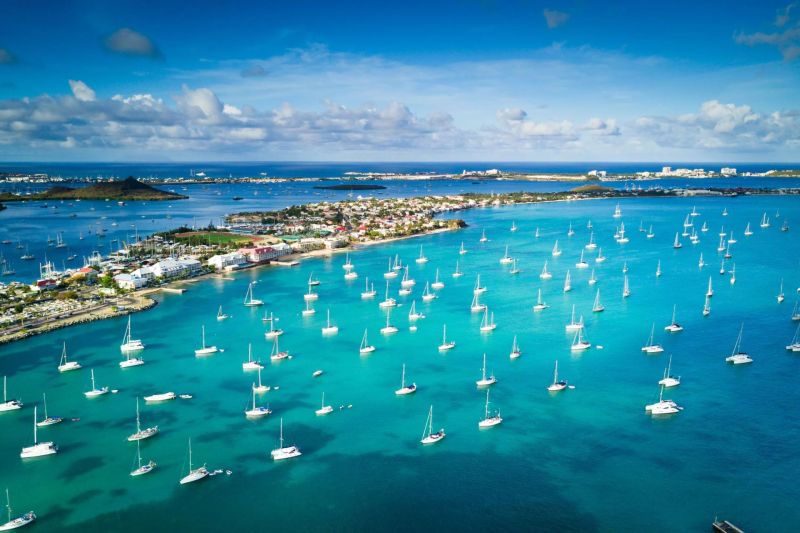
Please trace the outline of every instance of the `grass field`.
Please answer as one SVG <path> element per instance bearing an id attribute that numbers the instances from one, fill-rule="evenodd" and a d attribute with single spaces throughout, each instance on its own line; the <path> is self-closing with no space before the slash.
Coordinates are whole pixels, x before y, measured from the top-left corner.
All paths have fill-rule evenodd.
<path id="1" fill-rule="evenodd" d="M 193 244 L 232 244 L 243 245 L 251 243 L 253 239 L 251 237 L 225 232 L 195 231 L 197 232 L 188 232 L 176 234 L 175 239 L 180 242 L 187 242 Z"/>

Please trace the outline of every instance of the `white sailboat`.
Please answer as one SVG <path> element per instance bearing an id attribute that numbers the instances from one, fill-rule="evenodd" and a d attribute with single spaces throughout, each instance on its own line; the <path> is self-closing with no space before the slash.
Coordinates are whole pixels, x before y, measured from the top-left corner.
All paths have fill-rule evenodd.
<path id="1" fill-rule="evenodd" d="M 674 387 L 680 385 L 680 377 L 675 377 L 671 375 L 671 365 L 672 357 L 670 354 L 668 365 L 664 372 L 663 379 L 659 380 L 658 384 L 666 388 Z"/>
<path id="2" fill-rule="evenodd" d="M 338 326 L 331 324 L 330 314 L 330 310 L 328 307 L 327 311 L 327 315 L 326 326 L 321 329 L 322 334 L 325 335 L 335 334 L 338 333 Z"/>
<path id="3" fill-rule="evenodd" d="M 682 244 L 680 241 L 679 234 L 680 233 L 676 232 L 674 241 L 673 246 L 674 249 L 677 249 L 682 248 Z"/>
<path id="4" fill-rule="evenodd" d="M 284 331 L 281 329 L 275 327 L 275 323 L 278 319 L 274 317 L 271 311 L 268 321 L 270 325 L 270 329 L 265 332 L 265 339 L 270 340 L 279 336 L 283 335 Z"/>
<path id="5" fill-rule="evenodd" d="M 796 302 L 791 315 L 791 320 L 794 321 L 800 321 L 800 301 L 796 301 Z"/>
<path id="6" fill-rule="evenodd" d="M 576 322 L 575 317 L 575 304 L 572 305 L 571 319 L 569 323 L 565 327 L 566 332 L 576 331 L 584 327 L 583 321 L 583 317 L 581 316 L 580 320 Z"/>
<path id="7" fill-rule="evenodd" d="M 748 237 L 753 235 L 753 231 L 751 230 L 750 223 L 748 222 L 744 231 L 744 235 Z"/>
<path id="8" fill-rule="evenodd" d="M 75 370 L 82 368 L 82 365 L 75 361 L 68 361 L 67 358 L 66 344 L 64 341 L 63 345 L 62 352 L 60 360 L 58 367 L 58 371 L 62 373 Z"/>
<path id="9" fill-rule="evenodd" d="M 410 279 L 408 266 L 407 265 L 404 269 L 404 273 L 403 277 L 401 281 L 401 287 L 404 288 L 410 288 L 414 286 L 415 284 L 415 280 L 411 278 Z"/>
<path id="10" fill-rule="evenodd" d="M 261 377 L 261 367 L 257 371 L 257 383 L 253 383 L 251 387 L 253 393 L 262 394 L 270 391 L 271 387 L 267 385 L 263 384 Z"/>
<path id="11" fill-rule="evenodd" d="M 698 266 L 701 270 L 705 265 L 706 267 L 706 264 L 703 257 L 703 253 L 701 251 L 700 256 L 698 263 Z"/>
<path id="12" fill-rule="evenodd" d="M 497 381 L 497 380 L 492 372 L 488 377 L 486 370 L 486 355 L 484 352 L 483 357 L 483 363 L 481 372 L 481 378 L 475 382 L 478 388 L 488 387 L 494 385 Z"/>
<path id="13" fill-rule="evenodd" d="M 301 456 L 302 454 L 298 447 L 294 445 L 284 447 L 283 426 L 282 417 L 280 420 L 280 426 L 279 447 L 271 451 L 271 458 L 276 461 L 294 458 Z"/>
<path id="14" fill-rule="evenodd" d="M 420 264 L 424 264 L 428 262 L 428 258 L 423 254 L 423 248 L 421 244 L 420 248 L 420 252 L 419 255 L 415 260 L 416 263 Z"/>
<path id="15" fill-rule="evenodd" d="M 547 269 L 547 261 L 545 261 L 542 271 L 539 276 L 541 280 L 548 280 L 552 278 L 552 273 L 550 273 Z"/>
<path id="16" fill-rule="evenodd" d="M 217 317 L 216 317 L 218 321 L 222 321 L 226 320 L 231 317 L 230 316 L 224 313 L 223 309 L 221 304 L 218 309 Z"/>
<path id="17" fill-rule="evenodd" d="M 766 212 L 764 212 L 760 223 L 760 227 L 763 228 L 768 228 L 770 225 L 769 218 L 767 217 Z"/>
<path id="18" fill-rule="evenodd" d="M 316 286 L 320 285 L 320 281 L 314 278 L 313 274 L 313 270 L 309 275 L 308 284 L 310 286 Z"/>
<path id="19" fill-rule="evenodd" d="M 376 292 L 374 288 L 374 282 L 371 286 L 370 284 L 368 276 L 365 280 L 365 287 L 364 291 L 362 291 L 360 295 L 362 299 L 371 299 L 376 296 Z M 388 292 L 388 286 L 387 289 Z"/>
<path id="20" fill-rule="evenodd" d="M 647 239 L 651 239 L 655 236 L 652 225 L 651 224 L 647 233 L 646 236 Z"/>
<path id="21" fill-rule="evenodd" d="M 415 304 L 415 300 L 413 300 L 409 311 L 408 318 L 411 323 L 417 320 L 425 318 L 424 314 L 417 311 Z"/>
<path id="22" fill-rule="evenodd" d="M 742 364 L 748 364 L 753 362 L 753 359 L 745 352 L 741 350 L 741 346 L 743 331 L 743 323 L 742 325 L 733 349 L 732 354 L 725 359 L 726 362 L 731 363 L 735 365 Z"/>
<path id="23" fill-rule="evenodd" d="M 402 367 L 401 387 L 395 391 L 395 395 L 401 396 L 402 395 L 408 395 L 416 392 L 417 388 L 416 384 L 412 382 L 409 386 L 405 384 L 405 369 L 406 365 L 404 363 Z"/>
<path id="24" fill-rule="evenodd" d="M 84 393 L 86 398 L 94 398 L 106 394 L 110 391 L 108 385 L 98 389 L 96 386 L 95 381 L 94 371 L 95 370 L 91 369 L 91 379 L 92 389 Z"/>
<path id="25" fill-rule="evenodd" d="M 482 232 L 482 235 L 480 239 L 479 240 L 480 243 L 483 243 L 488 242 L 489 239 L 486 236 L 485 228 Z"/>
<path id="26" fill-rule="evenodd" d="M 351 270 L 355 267 L 352 263 L 348 252 L 347 254 L 346 252 L 346 260 L 342 267 L 344 270 L 349 271 Z"/>
<path id="27" fill-rule="evenodd" d="M 509 271 L 509 274 L 514 275 L 518 274 L 522 271 L 518 268 L 517 264 L 517 260 L 515 257 L 513 260 L 512 267 Z"/>
<path id="28" fill-rule="evenodd" d="M 567 234 L 568 237 L 572 237 L 575 233 L 574 229 L 573 231 L 572 223 L 570 221 Z"/>
<path id="29" fill-rule="evenodd" d="M 533 306 L 533 310 L 538 312 L 548 308 L 549 306 L 542 299 L 541 289 L 538 289 L 537 298 L 537 303 Z"/>
<path id="30" fill-rule="evenodd" d="M 483 293 L 486 292 L 487 288 L 480 285 L 480 274 L 476 274 L 476 280 L 473 292 L 474 295 L 478 295 Z"/>
<path id="31" fill-rule="evenodd" d="M 398 332 L 398 328 L 391 324 L 390 320 L 391 314 L 391 310 L 389 310 L 386 315 L 386 325 L 380 329 L 380 333 L 384 335 L 388 335 L 393 334 Z"/>
<path id="32" fill-rule="evenodd" d="M 120 349 L 122 353 L 127 354 L 131 352 L 137 352 L 143 350 L 145 347 L 141 340 L 133 339 L 131 335 L 131 316 L 129 315 L 127 326 Z M 138 363 L 126 364 L 120 363 L 120 367 L 133 366 L 137 364 L 143 364 L 143 361 Z"/>
<path id="33" fill-rule="evenodd" d="M 279 340 L 277 336 L 273 340 L 273 345 L 270 356 L 270 360 L 274 362 L 280 361 L 289 358 L 289 354 L 288 351 L 280 350 L 279 345 Z M 260 375 L 260 367 L 259 369 L 259 377 Z M 260 382 L 260 376 L 259 379 Z"/>
<path id="34" fill-rule="evenodd" d="M 311 303 L 310 301 L 306 301 L 306 308 L 302 310 L 302 316 L 304 317 L 311 316 L 315 314 L 315 310 L 312 306 L 311 308 Z"/>
<path id="35" fill-rule="evenodd" d="M 333 407 L 330 405 L 325 405 L 325 394 L 326 393 L 322 392 L 321 407 L 314 412 L 318 416 L 323 416 L 329 414 L 333 412 Z"/>
<path id="36" fill-rule="evenodd" d="M 399 271 L 403 269 L 403 267 L 401 259 L 399 258 L 399 254 L 396 254 L 394 259 L 394 263 L 392 266 L 392 270 L 397 271 Z"/>
<path id="37" fill-rule="evenodd" d="M 254 307 L 263 305 L 263 301 L 258 299 L 254 298 L 253 293 L 253 287 L 256 282 L 251 282 L 248 284 L 248 288 L 243 304 L 248 307 Z"/>
<path id="38" fill-rule="evenodd" d="M 390 256 L 388 263 L 388 268 L 386 272 L 384 272 L 383 277 L 386 279 L 392 279 L 397 277 L 397 273 L 398 272 L 393 269 L 392 259 Z"/>
<path id="39" fill-rule="evenodd" d="M 385 291 L 385 299 L 379 303 L 379 308 L 389 308 L 394 307 L 398 304 L 395 299 L 389 296 L 389 283 L 387 280 Z"/>
<path id="40" fill-rule="evenodd" d="M 711 312 L 710 299 L 706 294 L 705 301 L 702 313 L 704 317 L 710 315 Z"/>
<path id="41" fill-rule="evenodd" d="M 566 389 L 569 383 L 565 380 L 558 380 L 558 360 L 556 360 L 554 370 L 553 380 L 552 384 L 547 387 L 547 390 L 551 392 L 558 392 Z"/>
<path id="42" fill-rule="evenodd" d="M 452 273 L 452 277 L 455 278 L 459 278 L 463 276 L 463 271 L 462 273 L 459 269 L 459 263 L 457 259 L 456 263 L 456 267 L 454 272 Z"/>
<path id="43" fill-rule="evenodd" d="M 446 435 L 443 428 L 434 434 L 432 431 L 432 425 L 433 417 L 432 406 L 431 404 L 429 411 L 421 438 L 420 442 L 424 445 L 440 442 Z"/>
<path id="44" fill-rule="evenodd" d="M 605 309 L 600 300 L 600 289 L 598 289 L 596 293 L 596 296 L 593 304 L 592 311 L 592 312 L 596 313 L 599 312 L 603 312 L 604 310 Z"/>
<path id="45" fill-rule="evenodd" d="M 670 324 L 663 329 L 666 331 L 672 333 L 683 331 L 684 328 L 676 322 L 676 304 L 673 307 L 672 319 Z"/>
<path id="46" fill-rule="evenodd" d="M 624 261 L 623 264 L 622 273 L 625 274 L 628 272 L 627 261 Z"/>
<path id="47" fill-rule="evenodd" d="M 576 263 L 575 267 L 578 269 L 584 269 L 589 267 L 589 263 L 584 260 L 584 252 L 582 249 L 579 261 Z"/>
<path id="48" fill-rule="evenodd" d="M 62 422 L 64 418 L 58 417 L 51 417 L 48 415 L 47 408 L 46 395 L 44 392 L 43 395 L 44 419 L 40 421 L 37 421 L 36 425 L 39 427 L 45 427 L 57 424 Z"/>
<path id="49" fill-rule="evenodd" d="M 786 346 L 786 350 L 794 352 L 800 352 L 800 325 L 799 323 L 794 335 L 789 345 Z"/>
<path id="50" fill-rule="evenodd" d="M 553 257 L 557 257 L 561 255 L 563 253 L 562 252 L 558 247 L 558 240 L 556 240 L 552 251 L 552 255 Z"/>
<path id="51" fill-rule="evenodd" d="M 431 288 L 435 290 L 439 290 L 443 289 L 445 285 L 439 278 L 439 269 L 437 268 L 436 270 L 435 279 L 433 283 L 431 284 Z"/>
<path id="52" fill-rule="evenodd" d="M 500 414 L 499 410 L 495 411 L 490 417 L 489 406 L 489 397 L 490 391 L 488 388 L 486 392 L 486 397 L 484 413 L 484 417 L 479 421 L 478 425 L 479 429 L 490 428 L 499 425 L 503 420 Z"/>
<path id="53" fill-rule="evenodd" d="M 540 235 L 539 228 L 540 227 L 536 227 L 534 234 L 534 238 L 538 239 Z"/>
<path id="54" fill-rule="evenodd" d="M 625 244 L 629 242 L 629 238 L 625 236 L 625 230 L 624 223 L 620 223 L 620 227 L 618 231 L 618 237 L 616 238 L 616 242 L 620 244 Z"/>
<path id="55" fill-rule="evenodd" d="M 0 405 L 0 412 L 22 409 L 23 403 L 19 400 L 8 400 L 7 395 L 7 376 L 4 376 L 3 385 L 3 401 Z"/>
<path id="56" fill-rule="evenodd" d="M 0 524 L 0 531 L 8 531 L 20 528 L 28 525 L 34 522 L 37 518 L 34 512 L 30 511 L 16 518 L 12 518 L 12 510 L 10 503 L 9 490 L 6 488 L 7 504 L 6 506 L 7 510 L 8 521 L 4 524 Z"/>
<path id="57" fill-rule="evenodd" d="M 665 349 L 659 344 L 655 343 L 654 336 L 654 329 L 655 325 L 654 322 L 651 328 L 651 332 L 647 342 L 641 349 L 644 352 L 650 355 L 655 354 L 662 353 Z"/>
<path id="58" fill-rule="evenodd" d="M 589 242 L 585 245 L 585 249 L 590 250 L 594 250 L 597 246 L 597 245 L 594 241 L 593 236 L 593 232 L 590 232 L 590 237 Z"/>
<path id="59" fill-rule="evenodd" d="M 783 278 L 782 280 L 781 278 L 779 291 L 777 297 L 777 301 L 780 305 L 785 299 L 784 291 L 783 290 Z"/>
<path id="60" fill-rule="evenodd" d="M 23 447 L 20 454 L 20 458 L 33 458 L 56 454 L 58 451 L 58 447 L 52 442 L 38 442 L 37 429 L 37 406 L 34 406 L 34 421 L 33 425 L 34 431 L 34 441 L 33 446 Z"/>
<path id="61" fill-rule="evenodd" d="M 248 342 L 248 360 L 242 363 L 243 371 L 254 371 L 259 369 L 264 366 L 259 361 L 253 360 L 252 355 L 252 344 Z"/>
<path id="62" fill-rule="evenodd" d="M 731 231 L 729 237 L 727 241 L 728 244 L 733 244 L 737 243 L 737 240 L 735 239 L 733 231 Z"/>
<path id="63" fill-rule="evenodd" d="M 307 293 L 304 294 L 304 300 L 307 302 L 316 301 L 319 297 L 318 293 L 314 292 L 313 292 L 311 284 L 310 286 L 309 284 Z"/>
<path id="64" fill-rule="evenodd" d="M 136 468 L 130 472 L 130 476 L 137 477 L 151 472 L 155 469 L 156 465 L 155 461 L 149 460 L 146 464 L 142 464 L 142 460 L 140 448 L 140 444 L 137 440 L 137 468 Z"/>
<path id="65" fill-rule="evenodd" d="M 662 275 L 661 266 L 660 260 L 658 260 L 656 272 L 655 273 L 656 277 L 660 277 Z"/>
<path id="66" fill-rule="evenodd" d="M 356 271 L 351 269 L 346 272 L 343 277 L 346 281 L 350 281 L 354 280 L 358 278 L 358 275 Z"/>
<path id="67" fill-rule="evenodd" d="M 201 328 L 201 348 L 194 350 L 195 356 L 199 357 L 211 355 L 218 352 L 218 348 L 214 345 L 210 346 L 206 346 L 205 339 L 205 330 L 204 325 Z"/>
<path id="68" fill-rule="evenodd" d="M 622 215 L 620 206 L 621 205 L 617 204 L 616 205 L 614 212 L 612 216 L 614 218 L 621 218 Z"/>
<path id="69" fill-rule="evenodd" d="M 131 442 L 143 440 L 155 436 L 159 431 L 158 426 L 155 426 L 143 429 L 141 428 L 140 419 L 139 403 L 139 399 L 137 396 L 136 403 L 136 432 L 132 434 L 127 437 L 127 441 Z"/>
<path id="70" fill-rule="evenodd" d="M 571 346 L 571 351 L 582 351 L 587 349 L 591 347 L 591 343 L 583 338 L 583 328 L 577 330 Z"/>
<path id="71" fill-rule="evenodd" d="M 595 259 L 595 263 L 601 263 L 605 261 L 606 261 L 606 257 L 602 254 L 602 248 L 599 248 L 598 250 L 598 254 Z"/>
<path id="72" fill-rule="evenodd" d="M 682 408 L 677 405 L 673 400 L 663 400 L 663 392 L 664 388 L 663 385 L 660 389 L 659 400 L 657 403 L 646 405 L 645 408 L 646 413 L 653 415 L 666 415 L 678 413 Z"/>
<path id="73" fill-rule="evenodd" d="M 429 302 L 437 298 L 437 295 L 430 290 L 430 286 L 427 280 L 422 294 L 422 298 L 423 302 Z"/>
<path id="74" fill-rule="evenodd" d="M 490 315 L 487 307 L 484 311 L 484 315 L 480 327 L 480 332 L 485 333 L 490 332 L 496 329 L 496 325 L 494 321 L 494 316 L 492 311 Z"/>
<path id="75" fill-rule="evenodd" d="M 359 350 L 359 355 L 365 355 L 371 353 L 375 351 L 375 346 L 368 344 L 368 330 L 365 328 Z"/>
<path id="76" fill-rule="evenodd" d="M 517 337 L 516 334 L 513 338 L 511 351 L 509 356 L 511 360 L 519 358 L 522 354 L 522 353 L 517 341 Z"/>
<path id="77" fill-rule="evenodd" d="M 709 298 L 713 297 L 714 293 L 712 285 L 712 278 L 713 277 L 709 276 L 708 286 L 707 288 L 706 297 Z"/>
<path id="78" fill-rule="evenodd" d="M 623 291 L 622 294 L 623 298 L 628 298 L 631 294 L 631 289 L 630 291 L 628 276 L 626 275 L 625 274 L 624 279 Z"/>
<path id="79" fill-rule="evenodd" d="M 719 273 L 720 275 L 724 275 L 726 273 L 725 264 L 725 260 L 724 257 L 721 261 L 721 263 Z"/>
<path id="80" fill-rule="evenodd" d="M 708 226 L 706 221 L 704 221 L 702 226 L 701 228 L 701 232 L 704 233 L 708 232 L 709 230 Z"/>
<path id="81" fill-rule="evenodd" d="M 503 265 L 512 263 L 513 259 L 510 255 L 509 257 L 508 249 L 508 245 L 505 246 L 505 251 L 503 256 L 499 261 L 499 263 Z"/>
<path id="82" fill-rule="evenodd" d="M 563 287 L 563 292 L 565 293 L 571 291 L 571 279 L 570 272 L 571 271 L 567 270 Z"/>
<path id="83" fill-rule="evenodd" d="M 448 341 L 446 333 L 446 323 L 443 326 L 443 333 L 442 342 L 437 349 L 440 351 L 446 351 L 454 348 L 456 344 L 455 341 Z"/>
<path id="84" fill-rule="evenodd" d="M 469 251 L 465 248 L 463 240 L 459 249 L 459 255 L 463 255 L 467 253 Z"/>
<path id="85" fill-rule="evenodd" d="M 205 464 L 193 470 L 192 452 L 191 439 L 189 439 L 188 466 L 188 474 L 180 479 L 180 484 L 182 485 L 198 481 L 209 476 L 209 472 L 207 469 Z"/>
<path id="86" fill-rule="evenodd" d="M 597 278 L 595 273 L 595 269 L 593 268 L 591 272 L 590 277 L 588 281 L 588 284 L 591 286 L 595 285 L 597 282 Z"/>
<path id="87" fill-rule="evenodd" d="M 733 263 L 732 268 L 730 272 L 730 277 L 729 281 L 732 286 L 736 283 L 736 265 L 737 264 Z"/>

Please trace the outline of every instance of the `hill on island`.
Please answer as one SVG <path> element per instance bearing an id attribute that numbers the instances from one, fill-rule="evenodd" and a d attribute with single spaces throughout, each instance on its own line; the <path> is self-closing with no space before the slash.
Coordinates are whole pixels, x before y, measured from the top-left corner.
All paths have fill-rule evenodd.
<path id="1" fill-rule="evenodd" d="M 96 183 L 85 187 L 75 188 L 56 186 L 29 199 L 71 199 L 94 200 L 139 200 L 152 201 L 185 199 L 189 197 L 178 194 L 157 189 L 132 177 L 129 177 L 122 181 Z"/>

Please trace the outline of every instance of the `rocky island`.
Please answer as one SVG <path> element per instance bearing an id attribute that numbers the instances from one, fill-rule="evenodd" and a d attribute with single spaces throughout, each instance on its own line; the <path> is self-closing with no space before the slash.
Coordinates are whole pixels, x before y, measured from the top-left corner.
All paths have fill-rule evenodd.
<path id="1" fill-rule="evenodd" d="M 8 202 L 13 201 L 36 200 L 101 200 L 130 201 L 157 201 L 187 199 L 187 196 L 161 190 L 140 181 L 131 176 L 122 181 L 102 182 L 92 184 L 85 187 L 72 188 L 63 186 L 55 186 L 41 193 L 22 196 L 9 193 L 5 193 L 0 196 L 0 200 Z"/>

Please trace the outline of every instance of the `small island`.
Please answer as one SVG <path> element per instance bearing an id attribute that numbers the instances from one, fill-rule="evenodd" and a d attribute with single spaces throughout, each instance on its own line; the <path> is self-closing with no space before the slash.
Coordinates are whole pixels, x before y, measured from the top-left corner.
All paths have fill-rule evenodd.
<path id="1" fill-rule="evenodd" d="M 41 193 L 23 196 L 6 193 L 0 196 L 0 200 L 7 201 L 42 200 L 97 200 L 132 201 L 157 201 L 187 199 L 187 196 L 161 190 L 140 181 L 131 176 L 122 181 L 102 182 L 93 184 L 85 187 L 73 188 L 61 186 L 55 186 Z"/>

